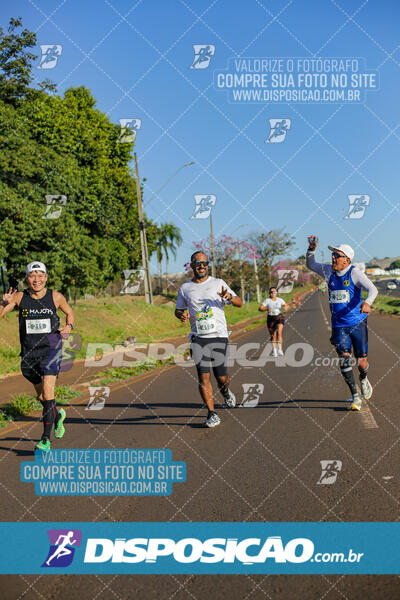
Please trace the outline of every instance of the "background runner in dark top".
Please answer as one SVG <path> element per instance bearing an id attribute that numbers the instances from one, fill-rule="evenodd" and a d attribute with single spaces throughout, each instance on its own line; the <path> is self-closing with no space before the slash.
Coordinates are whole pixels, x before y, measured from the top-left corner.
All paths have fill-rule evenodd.
<path id="1" fill-rule="evenodd" d="M 62 352 L 62 339 L 68 337 L 73 327 L 74 318 L 73 311 L 62 294 L 56 291 L 46 288 L 47 272 L 45 265 L 39 261 L 28 263 L 26 270 L 26 281 L 29 287 L 21 293 L 11 289 L 3 297 L 3 301 L 0 307 L 0 317 L 4 316 L 16 307 L 19 311 L 19 329 L 21 348 L 21 372 L 34 386 L 37 396 L 43 407 L 43 421 L 44 429 L 42 437 L 36 447 L 45 451 L 50 450 L 50 437 L 53 424 L 55 437 L 60 438 L 64 435 L 64 426 L 65 412 L 62 408 L 58 412 L 56 407 L 54 390 L 56 381 L 60 368 Z M 60 329 L 60 322 L 57 312 L 58 308 L 66 314 L 66 325 Z"/>

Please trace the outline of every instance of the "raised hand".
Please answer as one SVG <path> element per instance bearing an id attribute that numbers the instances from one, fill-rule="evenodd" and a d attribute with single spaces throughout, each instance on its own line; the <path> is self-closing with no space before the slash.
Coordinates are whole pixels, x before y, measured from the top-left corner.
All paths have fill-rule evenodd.
<path id="1" fill-rule="evenodd" d="M 315 250 L 317 246 L 318 242 L 318 240 L 317 236 L 313 235 L 307 237 L 309 246 L 308 249 L 311 250 Z"/>
<path id="2" fill-rule="evenodd" d="M 217 293 L 220 297 L 224 299 L 229 300 L 231 299 L 231 296 L 227 289 L 222 286 L 221 292 L 217 292 Z"/>
<path id="3" fill-rule="evenodd" d="M 3 294 L 2 301 L 3 299 L 3 304 L 4 306 L 8 304 L 12 301 L 14 297 L 17 292 L 17 289 L 13 290 L 13 288 L 10 288 L 8 292 L 8 293 Z"/>

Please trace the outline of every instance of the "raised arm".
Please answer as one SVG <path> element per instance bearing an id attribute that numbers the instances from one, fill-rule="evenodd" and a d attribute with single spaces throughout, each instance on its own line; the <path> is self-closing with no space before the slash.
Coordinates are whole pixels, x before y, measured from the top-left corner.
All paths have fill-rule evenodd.
<path id="1" fill-rule="evenodd" d="M 316 236 L 311 236 L 308 238 L 309 244 L 306 255 L 306 264 L 307 268 L 308 268 L 327 280 L 330 276 L 332 271 L 331 265 L 323 263 L 317 263 L 314 256 L 317 245 L 317 240 Z"/>
<path id="2" fill-rule="evenodd" d="M 0 318 L 5 316 L 5 315 L 13 310 L 15 306 L 19 306 L 23 293 L 16 290 L 10 288 L 8 293 L 5 293 L 2 298 L 2 302 L 0 306 Z"/>

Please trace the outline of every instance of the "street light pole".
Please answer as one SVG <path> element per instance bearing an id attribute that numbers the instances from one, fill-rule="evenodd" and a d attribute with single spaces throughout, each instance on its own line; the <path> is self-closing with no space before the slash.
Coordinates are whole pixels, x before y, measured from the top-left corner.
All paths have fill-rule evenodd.
<path id="1" fill-rule="evenodd" d="M 137 155 L 135 151 L 134 155 L 136 178 L 136 185 L 138 209 L 141 248 L 142 262 L 144 273 L 144 277 L 145 297 L 146 303 L 153 304 L 152 289 L 150 276 L 146 233 L 142 205 L 141 187 L 138 168 Z"/>
<path id="2" fill-rule="evenodd" d="M 241 295 L 242 301 L 244 304 L 245 300 L 244 279 L 241 257 L 240 242 L 240 240 L 239 239 L 237 243 L 238 256 L 239 260 L 240 277 Z"/>
<path id="3" fill-rule="evenodd" d="M 161 187 L 155 192 L 152 195 L 144 204 L 145 207 L 147 207 L 154 197 L 155 196 L 159 194 L 166 186 L 184 167 L 189 166 L 195 164 L 195 162 L 193 161 L 189 161 L 191 162 L 186 163 L 177 169 L 177 171 L 171 175 Z"/>
<path id="4" fill-rule="evenodd" d="M 215 254 L 214 237 L 213 233 L 212 220 L 212 213 L 211 215 L 212 209 L 210 212 L 210 231 L 211 251 L 211 271 L 212 277 L 216 278 Z"/>

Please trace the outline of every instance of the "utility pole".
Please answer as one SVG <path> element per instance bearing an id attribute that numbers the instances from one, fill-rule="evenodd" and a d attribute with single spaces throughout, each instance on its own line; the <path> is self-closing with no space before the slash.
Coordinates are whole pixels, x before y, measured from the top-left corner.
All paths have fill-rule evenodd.
<path id="1" fill-rule="evenodd" d="M 210 230 L 211 250 L 211 271 L 212 277 L 216 277 L 215 256 L 214 238 L 213 234 L 212 219 L 211 210 L 210 213 Z"/>
<path id="2" fill-rule="evenodd" d="M 140 237 L 142 262 L 144 273 L 144 277 L 145 297 L 146 303 L 153 304 L 152 288 L 150 275 L 146 233 L 143 215 L 142 203 L 141 188 L 138 167 L 137 156 L 135 151 L 134 155 L 136 178 L 137 201 L 138 205 L 138 210 L 140 233 Z"/>
<path id="3" fill-rule="evenodd" d="M 237 245 L 239 262 L 240 276 L 241 296 L 242 301 L 244 304 L 245 300 L 244 295 L 245 294 L 244 289 L 244 284 L 243 267 L 241 259 L 240 242 L 238 240 Z"/>
<path id="4" fill-rule="evenodd" d="M 254 264 L 254 268 L 256 283 L 256 287 L 257 301 L 260 305 L 261 301 L 261 293 L 260 289 L 258 273 L 258 268 L 257 266 L 256 255 L 254 251 L 253 256 Z"/>

